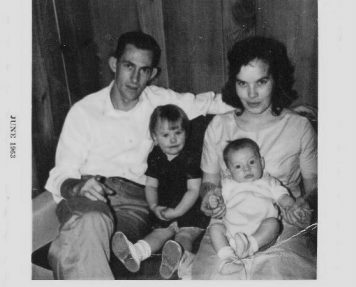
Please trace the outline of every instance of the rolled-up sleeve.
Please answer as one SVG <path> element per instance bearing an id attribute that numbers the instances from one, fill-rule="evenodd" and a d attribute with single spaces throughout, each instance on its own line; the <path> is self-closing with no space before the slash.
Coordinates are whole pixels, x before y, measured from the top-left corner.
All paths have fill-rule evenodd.
<path id="1" fill-rule="evenodd" d="M 217 115 L 209 124 L 205 133 L 203 147 L 201 163 L 201 168 L 203 172 L 212 174 L 216 174 L 220 172 L 218 153 L 219 152 L 217 143 L 218 139 L 217 133 L 222 129 L 219 126 L 219 120 Z"/>
<path id="2" fill-rule="evenodd" d="M 68 178 L 81 178 L 80 169 L 87 156 L 90 139 L 89 124 L 88 120 L 83 110 L 79 107 L 73 106 L 69 112 L 64 123 L 57 147 L 55 161 L 55 167 L 50 172 L 45 188 L 52 193 L 56 202 L 59 202 L 62 198 L 60 192 L 60 188 L 63 182 Z"/>
<path id="3" fill-rule="evenodd" d="M 150 86 L 147 90 L 147 95 L 155 106 L 169 104 L 174 104 L 178 106 L 183 109 L 186 113 L 189 119 L 193 119 L 201 115 L 212 114 L 220 114 L 228 112 L 235 109 L 224 102 L 223 103 L 221 94 L 215 94 L 214 92 L 210 92 L 202 93 L 195 95 L 191 93 L 178 93 L 172 90 L 162 88 L 154 86 Z"/>
<path id="4" fill-rule="evenodd" d="M 304 178 L 309 179 L 317 177 L 317 137 L 315 132 L 309 121 L 306 121 L 301 138 L 301 144 L 300 165 L 301 173 Z"/>

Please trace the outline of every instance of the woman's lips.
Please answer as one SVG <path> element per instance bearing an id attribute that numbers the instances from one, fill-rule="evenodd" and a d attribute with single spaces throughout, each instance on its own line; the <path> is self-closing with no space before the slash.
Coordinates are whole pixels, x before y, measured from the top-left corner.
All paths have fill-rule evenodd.
<path id="1" fill-rule="evenodd" d="M 259 102 L 255 103 L 248 102 L 247 105 L 250 107 L 257 107 L 261 104 Z"/>

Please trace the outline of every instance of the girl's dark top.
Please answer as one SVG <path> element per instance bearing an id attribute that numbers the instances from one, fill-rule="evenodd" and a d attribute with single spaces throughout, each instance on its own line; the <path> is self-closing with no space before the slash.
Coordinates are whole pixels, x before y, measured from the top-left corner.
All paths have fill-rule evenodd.
<path id="1" fill-rule="evenodd" d="M 194 179 L 201 178 L 200 159 L 199 153 L 190 151 L 185 149 L 177 156 L 169 162 L 166 156 L 158 146 L 155 146 L 148 157 L 148 168 L 145 175 L 157 179 L 159 183 L 158 188 L 158 205 L 174 208 L 178 205 L 187 190 L 187 181 L 190 179 Z M 153 226 L 168 226 L 173 221 L 177 221 L 179 227 L 197 227 L 204 228 L 208 225 L 209 219 L 200 210 L 201 201 L 199 197 L 198 199 L 191 209 L 187 211 L 184 215 L 169 222 L 160 220 L 152 213 Z"/>

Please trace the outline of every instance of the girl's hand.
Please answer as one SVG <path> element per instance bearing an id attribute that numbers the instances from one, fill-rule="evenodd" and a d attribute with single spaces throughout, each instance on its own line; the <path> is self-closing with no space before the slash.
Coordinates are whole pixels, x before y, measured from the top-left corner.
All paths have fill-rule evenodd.
<path id="1" fill-rule="evenodd" d="M 177 213 L 175 209 L 171 208 L 167 208 L 161 211 L 162 218 L 163 216 L 165 219 L 166 220 L 171 220 L 176 218 L 180 216 Z"/>
<path id="2" fill-rule="evenodd" d="M 160 220 L 167 221 L 167 219 L 162 215 L 162 211 L 166 210 L 168 208 L 164 206 L 157 206 L 152 209 L 153 213 L 157 216 L 156 217 L 160 219 Z"/>

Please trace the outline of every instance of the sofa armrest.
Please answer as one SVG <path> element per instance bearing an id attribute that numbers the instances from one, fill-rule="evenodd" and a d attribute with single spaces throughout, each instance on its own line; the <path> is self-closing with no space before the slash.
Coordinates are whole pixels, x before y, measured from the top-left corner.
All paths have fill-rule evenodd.
<path id="1" fill-rule="evenodd" d="M 59 227 L 60 224 L 58 220 L 55 212 L 57 204 L 56 204 L 51 193 L 47 191 L 45 191 L 33 199 L 32 200 L 32 250 L 34 251 L 45 245 L 53 240 L 57 236 Z"/>

